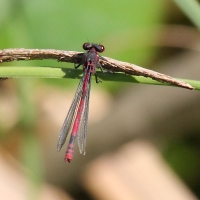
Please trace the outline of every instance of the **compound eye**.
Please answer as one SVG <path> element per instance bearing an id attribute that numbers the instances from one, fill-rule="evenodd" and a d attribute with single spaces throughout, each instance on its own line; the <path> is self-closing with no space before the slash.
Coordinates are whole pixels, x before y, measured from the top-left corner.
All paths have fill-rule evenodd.
<path id="1" fill-rule="evenodd" d="M 100 53 L 104 51 L 105 49 L 106 48 L 102 45 L 96 45 L 96 51 L 100 52 Z"/>
<path id="2" fill-rule="evenodd" d="M 84 50 L 89 50 L 91 48 L 91 44 L 89 43 L 84 43 L 82 47 L 83 47 Z"/>
<path id="3" fill-rule="evenodd" d="M 105 49 L 106 48 L 102 45 L 100 45 L 100 52 L 103 52 Z"/>

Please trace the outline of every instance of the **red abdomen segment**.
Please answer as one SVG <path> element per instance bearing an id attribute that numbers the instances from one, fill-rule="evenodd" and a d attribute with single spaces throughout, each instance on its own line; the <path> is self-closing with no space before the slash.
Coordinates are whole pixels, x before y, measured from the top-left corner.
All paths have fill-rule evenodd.
<path id="1" fill-rule="evenodd" d="M 72 161 L 74 151 L 74 147 L 76 136 L 72 135 L 71 135 L 68 147 L 66 153 L 65 158 L 65 162 L 69 162 L 70 164 L 71 159 Z"/>
<path id="2" fill-rule="evenodd" d="M 85 100 L 86 95 L 89 82 L 91 75 L 91 73 L 87 73 L 84 80 L 84 84 L 83 84 L 81 100 L 80 100 L 78 108 L 74 122 L 72 129 L 72 131 L 70 139 L 66 153 L 65 158 L 65 162 L 69 162 L 71 161 L 73 157 L 75 141 L 78 134 L 79 129 L 80 125 L 81 117 L 83 112 Z"/>

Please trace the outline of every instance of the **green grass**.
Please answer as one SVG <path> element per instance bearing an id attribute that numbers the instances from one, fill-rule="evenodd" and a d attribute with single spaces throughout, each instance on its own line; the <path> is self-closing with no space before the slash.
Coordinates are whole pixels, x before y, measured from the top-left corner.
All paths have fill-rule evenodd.
<path id="1" fill-rule="evenodd" d="M 2 67 L 4 66 L 0 67 L 0 77 L 21 78 L 63 78 L 76 79 L 80 79 L 83 71 L 69 68 L 65 68 L 45 67 L 36 67 L 38 66 L 30 67 Z M 162 85 L 175 86 L 171 84 L 163 83 L 159 82 L 150 78 L 139 76 L 126 75 L 122 73 L 107 73 L 97 72 L 97 75 L 101 80 L 106 81 L 125 82 L 143 84 L 158 85 Z M 200 81 L 192 80 L 178 79 L 186 82 L 193 86 L 196 90 L 200 90 Z"/>
<path id="2" fill-rule="evenodd" d="M 200 28 L 200 5 L 198 1 L 196 0 L 174 0 L 174 1 L 185 14 L 192 22 L 199 30 Z"/>

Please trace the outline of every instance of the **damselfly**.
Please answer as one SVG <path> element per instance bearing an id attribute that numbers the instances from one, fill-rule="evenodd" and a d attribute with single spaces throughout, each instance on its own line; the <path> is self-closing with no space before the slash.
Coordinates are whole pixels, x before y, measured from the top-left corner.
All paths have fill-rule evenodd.
<path id="1" fill-rule="evenodd" d="M 74 68 L 78 68 L 81 65 L 83 65 L 83 71 L 84 71 L 82 79 L 81 79 L 74 97 L 73 101 L 66 117 L 64 123 L 60 132 L 58 144 L 57 148 L 58 152 L 62 147 L 65 142 L 67 137 L 70 132 L 71 134 L 67 150 L 65 156 L 65 161 L 69 162 L 72 160 L 74 151 L 75 141 L 78 136 L 78 142 L 79 150 L 81 154 L 85 154 L 86 142 L 87 126 L 88 122 L 89 102 L 91 83 L 91 77 L 94 73 L 97 84 L 99 81 L 95 73 L 98 66 L 103 72 L 103 70 L 99 62 L 99 57 L 98 52 L 102 53 L 105 49 L 104 46 L 96 44 L 84 43 L 83 45 L 83 49 L 88 51 L 86 53 L 82 53 L 82 61 Z"/>

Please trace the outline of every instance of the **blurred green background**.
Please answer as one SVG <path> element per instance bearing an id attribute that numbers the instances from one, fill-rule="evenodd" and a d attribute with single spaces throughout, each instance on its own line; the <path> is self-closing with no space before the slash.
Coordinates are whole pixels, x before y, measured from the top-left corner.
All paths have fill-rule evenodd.
<path id="1" fill-rule="evenodd" d="M 156 70 L 153 65 L 169 58 L 173 55 L 178 55 L 184 51 L 181 49 L 163 48 L 163 45 L 159 43 L 161 37 L 157 28 L 163 25 L 181 25 L 193 26 L 189 19 L 180 10 L 173 1 L 161 0 L 148 0 L 100 1 L 76 1 L 62 0 L 58 1 L 38 0 L 33 1 L 17 0 L 0 0 L 0 49 L 15 48 L 24 48 L 51 49 L 75 51 L 82 51 L 82 44 L 87 41 L 97 43 L 102 43 L 105 47 L 105 51 L 102 55 L 119 60 L 128 62 Z M 75 91 L 78 84 L 78 80 L 28 79 L 17 79 L 0 82 L 0 89 L 3 97 L 17 99 L 18 103 L 11 112 L 17 112 L 11 120 L 9 112 L 7 121 L 0 121 L 1 144 L 13 155 L 25 165 L 29 170 L 28 174 L 31 184 L 39 188 L 43 181 L 47 180 L 51 183 L 59 185 L 78 198 L 77 191 L 73 193 L 74 186 L 70 187 L 62 181 L 55 181 L 46 174 L 46 166 L 42 149 L 43 143 L 46 137 L 51 138 L 50 134 L 40 135 L 43 130 L 41 124 L 42 117 L 37 117 L 41 114 L 35 99 L 38 90 L 49 90 L 45 88 L 51 88 L 61 91 Z M 200 177 L 198 172 L 200 167 L 199 150 L 199 135 L 195 132 L 193 135 L 185 137 L 173 139 L 167 136 L 163 143 L 168 144 L 167 147 L 162 149 L 162 153 L 167 161 L 196 194 L 200 195 L 198 188 L 200 187 Z M 100 88 L 109 95 L 110 101 L 115 101 L 126 88 L 136 86 L 131 84 L 111 83 L 104 83 L 97 86 L 93 81 L 92 90 Z M 5 65 L 24 66 L 60 66 L 73 67 L 73 64 L 64 63 L 60 63 L 50 60 L 45 61 L 34 61 L 9 63 Z M 63 96 L 71 102 L 72 98 L 70 98 L 63 92 Z M 7 115 L 3 108 L 0 116 Z M 56 152 L 56 140 L 52 150 Z M 54 136 L 58 135 L 59 129 L 54 128 L 54 132 L 58 131 Z M 54 102 L 55 107 L 60 102 Z M 58 163 L 52 163 L 49 165 L 58 165 Z M 79 193 L 86 195 L 83 190 Z M 64 162 L 61 158 L 59 162 Z"/>

